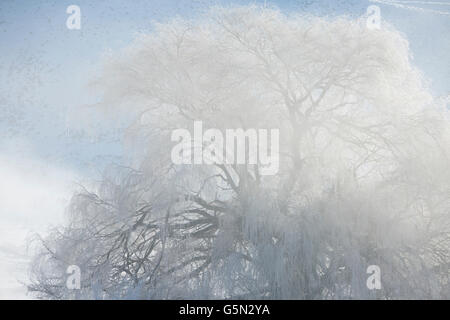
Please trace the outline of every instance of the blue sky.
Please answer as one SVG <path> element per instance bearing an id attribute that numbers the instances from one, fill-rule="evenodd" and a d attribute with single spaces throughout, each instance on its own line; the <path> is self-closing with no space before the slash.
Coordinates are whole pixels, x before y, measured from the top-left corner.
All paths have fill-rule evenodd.
<path id="1" fill-rule="evenodd" d="M 100 165 L 113 159 L 120 161 L 121 148 L 116 135 L 109 134 L 109 139 L 94 144 L 91 137 L 74 134 L 77 124 L 73 114 L 87 111 L 82 107 L 95 101 L 95 94 L 87 90 L 88 81 L 94 77 L 102 55 L 107 51 L 126 47 L 138 32 L 150 32 L 152 21 L 163 21 L 178 15 L 184 17 L 195 17 L 210 4 L 232 4 L 265 3 L 277 6 L 284 12 L 305 11 L 318 15 L 338 15 L 343 14 L 355 17 L 363 15 L 369 5 L 374 4 L 380 6 L 382 18 L 397 27 L 409 39 L 415 63 L 429 80 L 432 92 L 437 95 L 447 95 L 450 91 L 449 77 L 450 73 L 450 16 L 395 7 L 381 3 L 373 3 L 367 0 L 334 0 L 330 1 L 298 0 L 262 1 L 226 0 L 135 0 L 131 1 L 115 0 L 73 0 L 69 1 L 53 0 L 32 1 L 22 0 L 2 0 L 0 7 L 0 44 L 2 55 L 0 66 L 0 97 L 18 117 L 19 124 L 0 120 L 0 132 L 5 134 L 0 139 L 0 146 L 9 152 L 17 153 L 20 145 L 37 156 L 66 165 L 75 166 L 77 170 L 84 170 L 92 165 Z M 82 19 L 82 30 L 68 30 L 65 24 L 67 17 L 66 9 L 71 3 L 81 7 Z M 419 7 L 450 11 L 450 6 L 420 4 Z"/>

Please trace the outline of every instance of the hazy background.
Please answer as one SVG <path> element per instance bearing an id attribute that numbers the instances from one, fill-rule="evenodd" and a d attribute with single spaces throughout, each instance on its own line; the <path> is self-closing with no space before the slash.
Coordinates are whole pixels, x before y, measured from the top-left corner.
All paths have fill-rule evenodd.
<path id="1" fill-rule="evenodd" d="M 424 1 L 409 1 L 407 8 L 398 1 L 394 5 L 382 2 L 332 0 L 328 1 L 298 0 L 273 1 L 135 0 L 131 1 L 109 0 L 48 1 L 2 0 L 0 4 L 0 46 L 1 50 L 0 69 L 0 298 L 26 298 L 26 291 L 19 281 L 26 281 L 28 258 L 25 239 L 33 232 L 45 233 L 48 227 L 62 222 L 66 204 L 77 183 L 87 184 L 98 176 L 105 164 L 112 162 L 120 162 L 123 156 L 120 142 L 121 124 L 111 122 L 89 108 L 98 98 L 88 85 L 94 77 L 104 54 L 127 46 L 139 32 L 151 32 L 152 21 L 165 21 L 177 15 L 194 18 L 210 5 L 261 3 L 278 6 L 283 12 L 305 11 L 319 15 L 349 15 L 355 18 L 364 15 L 368 6 L 374 4 L 380 6 L 382 19 L 392 24 L 406 36 L 410 43 L 414 64 L 420 68 L 429 82 L 430 90 L 437 96 L 447 96 L 450 91 L 450 0 L 431 5 Z M 73 3 L 81 8 L 81 30 L 66 29 L 66 8 Z"/>

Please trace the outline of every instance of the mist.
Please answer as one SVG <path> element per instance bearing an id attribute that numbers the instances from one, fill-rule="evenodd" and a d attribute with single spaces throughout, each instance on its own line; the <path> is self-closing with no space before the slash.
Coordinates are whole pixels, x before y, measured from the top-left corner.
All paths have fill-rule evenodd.
<path id="1" fill-rule="evenodd" d="M 110 52 L 102 59 L 100 71 L 90 82 L 90 87 L 101 99 L 92 107 L 107 117 L 126 122 L 121 138 L 124 154 L 122 163 L 108 163 L 99 181 L 72 193 L 65 222 L 44 237 L 35 238 L 30 244 L 36 254 L 31 263 L 29 291 L 35 297 L 49 299 L 449 299 L 450 228 L 449 123 L 446 99 L 434 97 L 421 71 L 414 65 L 408 39 L 385 20 L 382 28 L 367 28 L 367 17 L 321 17 L 300 12 L 287 14 L 273 7 L 251 5 L 234 7 L 213 7 L 200 17 L 191 19 L 178 18 L 155 24 L 151 32 L 142 32 L 127 48 Z M 214 138 L 180 144 L 182 156 L 198 154 L 198 147 L 216 151 L 217 138 L 228 130 L 279 130 L 278 144 L 265 144 L 266 151 L 277 151 L 278 170 L 262 175 L 263 163 L 228 161 L 188 162 L 173 161 L 173 149 L 178 143 L 171 138 L 174 130 L 188 130 L 194 138 L 194 124 L 197 120 Z M 80 287 L 73 291 L 67 284 L 67 266 L 76 266 L 80 272 Z M 248 160 L 252 155 L 245 138 L 240 142 Z M 372 272 L 382 274 L 372 282 Z"/>

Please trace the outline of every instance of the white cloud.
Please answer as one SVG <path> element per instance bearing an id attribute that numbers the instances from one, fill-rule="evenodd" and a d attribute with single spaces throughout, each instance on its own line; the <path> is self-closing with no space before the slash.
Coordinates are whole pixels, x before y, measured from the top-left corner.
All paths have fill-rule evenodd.
<path id="1" fill-rule="evenodd" d="M 48 226 L 62 223 L 65 209 L 75 187 L 74 182 L 77 178 L 76 174 L 68 169 L 53 166 L 46 162 L 29 156 L 10 156 L 0 155 L 0 299 L 27 299 L 25 287 L 20 283 L 26 280 L 29 257 L 26 251 L 26 240 L 29 234 L 33 232 L 45 233 Z"/>

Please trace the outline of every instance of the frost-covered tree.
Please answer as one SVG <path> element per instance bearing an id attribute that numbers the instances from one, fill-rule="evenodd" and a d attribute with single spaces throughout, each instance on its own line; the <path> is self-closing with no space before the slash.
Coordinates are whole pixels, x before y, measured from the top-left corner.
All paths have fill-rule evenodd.
<path id="1" fill-rule="evenodd" d="M 40 242 L 42 247 L 33 264 L 31 290 L 42 298 L 143 298 L 341 299 L 348 298 L 449 298 L 450 228 L 450 129 L 447 110 L 431 96 L 418 70 L 413 67 L 407 41 L 395 29 L 368 30 L 364 21 L 342 18 L 323 18 L 301 15 L 287 16 L 274 9 L 249 6 L 228 9 L 215 8 L 202 18 L 193 21 L 177 20 L 157 25 L 151 33 L 141 36 L 125 51 L 110 56 L 96 84 L 103 97 L 100 109 L 131 122 L 124 139 L 129 157 L 128 167 L 111 167 L 96 190 L 82 190 L 74 196 L 68 211 L 70 223 Z M 261 176 L 259 165 L 174 165 L 171 160 L 171 131 L 180 128 L 190 128 L 196 119 L 211 128 L 280 128 L 280 172 L 272 176 Z M 81 291 L 66 289 L 66 267 L 74 263 L 82 270 Z M 382 289 L 370 291 L 366 285 L 368 265 L 380 266 Z"/>

